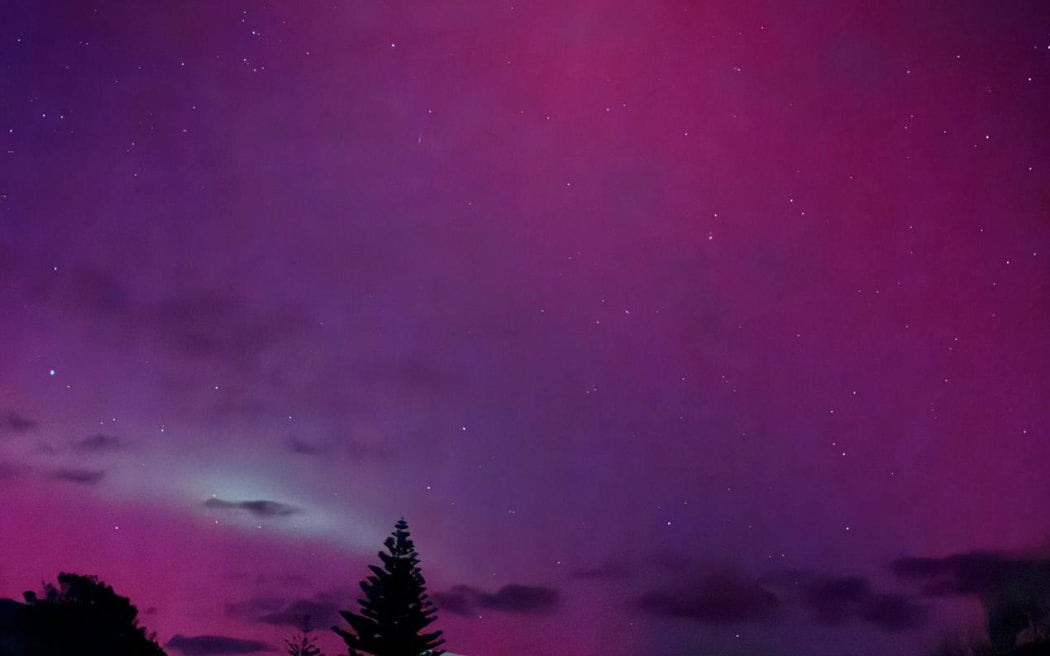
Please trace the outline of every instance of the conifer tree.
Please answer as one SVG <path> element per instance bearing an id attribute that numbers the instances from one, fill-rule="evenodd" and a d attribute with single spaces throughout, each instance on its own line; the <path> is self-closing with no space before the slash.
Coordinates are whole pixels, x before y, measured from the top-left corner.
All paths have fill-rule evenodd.
<path id="1" fill-rule="evenodd" d="M 436 620 L 436 612 L 427 595 L 425 582 L 419 567 L 419 561 L 405 521 L 402 517 L 395 526 L 395 531 L 383 542 L 387 552 L 378 552 L 383 566 L 369 565 L 372 574 L 359 584 L 366 597 L 358 600 L 361 612 L 339 611 L 351 628 L 351 632 L 333 626 L 332 629 L 346 641 L 350 656 L 369 654 L 373 656 L 438 656 L 445 653 L 437 648 L 444 643 L 440 631 L 423 633 L 424 629 Z"/>
<path id="2" fill-rule="evenodd" d="M 313 630 L 309 615 L 305 615 L 297 635 L 291 638 L 285 639 L 285 644 L 287 648 L 287 652 L 289 656 L 323 656 L 322 652 L 315 642 L 316 638 L 312 635 Z"/>

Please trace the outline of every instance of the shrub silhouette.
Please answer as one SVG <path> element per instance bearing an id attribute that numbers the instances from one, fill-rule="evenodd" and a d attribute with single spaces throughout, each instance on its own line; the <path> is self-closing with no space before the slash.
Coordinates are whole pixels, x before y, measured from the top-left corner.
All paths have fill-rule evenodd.
<path id="1" fill-rule="evenodd" d="M 0 654 L 16 656 L 55 656 L 68 654 L 82 656 L 164 656 L 165 652 L 138 622 L 138 611 L 128 598 L 116 594 L 112 588 L 99 580 L 97 576 L 87 576 L 70 573 L 59 573 L 57 586 L 51 583 L 44 583 L 41 593 L 29 592 L 24 593 L 25 605 L 9 602 L 11 621 L 0 638 Z"/>

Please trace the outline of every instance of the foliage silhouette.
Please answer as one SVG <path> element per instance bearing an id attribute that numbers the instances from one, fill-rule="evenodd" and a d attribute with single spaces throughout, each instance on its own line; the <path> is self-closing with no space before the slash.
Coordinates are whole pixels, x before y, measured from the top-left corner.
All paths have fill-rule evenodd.
<path id="1" fill-rule="evenodd" d="M 315 636 L 311 635 L 313 630 L 309 614 L 305 615 L 298 633 L 294 636 L 285 640 L 288 656 L 323 656 L 322 652 L 315 642 Z"/>
<path id="2" fill-rule="evenodd" d="M 436 612 L 427 595 L 425 581 L 418 566 L 419 562 L 405 519 L 401 518 L 396 524 L 394 532 L 384 541 L 385 551 L 378 554 L 383 566 L 369 565 L 372 574 L 359 584 L 366 598 L 358 600 L 361 612 L 339 611 L 341 615 L 351 627 L 352 631 L 331 627 L 347 643 L 350 656 L 369 654 L 376 656 L 419 656 L 423 654 L 438 656 L 444 652 L 438 649 L 444 642 L 441 631 L 422 633 L 424 629 L 436 620 Z"/>
<path id="3" fill-rule="evenodd" d="M 128 598 L 119 595 L 97 577 L 62 572 L 58 577 L 58 585 L 44 583 L 41 593 L 25 592 L 25 605 L 14 604 L 13 612 L 14 620 L 7 635 L 0 635 L 0 644 L 6 645 L 7 653 L 19 656 L 53 656 L 71 654 L 82 656 L 163 656 L 166 652 L 155 642 L 154 635 L 138 624 L 138 611 Z"/>

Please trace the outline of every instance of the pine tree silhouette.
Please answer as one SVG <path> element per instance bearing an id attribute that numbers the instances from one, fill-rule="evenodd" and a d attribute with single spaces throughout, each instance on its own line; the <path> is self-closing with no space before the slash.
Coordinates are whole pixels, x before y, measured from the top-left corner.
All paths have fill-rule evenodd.
<path id="1" fill-rule="evenodd" d="M 418 566 L 419 561 L 405 521 L 402 517 L 395 526 L 395 531 L 383 542 L 387 552 L 378 554 L 383 566 L 368 566 L 373 574 L 359 584 L 366 598 L 358 600 L 360 612 L 340 611 L 340 615 L 348 622 L 353 632 L 331 627 L 346 642 L 351 656 L 370 654 L 374 656 L 438 656 L 445 653 L 437 648 L 444 643 L 441 631 L 422 633 L 423 629 L 435 621 L 436 610 L 426 594 L 425 581 Z"/>
<path id="2" fill-rule="evenodd" d="M 297 635 L 291 638 L 286 639 L 285 642 L 289 656 L 323 656 L 322 652 L 315 642 L 315 637 L 311 635 L 313 630 L 309 615 L 304 615 L 302 624 Z"/>

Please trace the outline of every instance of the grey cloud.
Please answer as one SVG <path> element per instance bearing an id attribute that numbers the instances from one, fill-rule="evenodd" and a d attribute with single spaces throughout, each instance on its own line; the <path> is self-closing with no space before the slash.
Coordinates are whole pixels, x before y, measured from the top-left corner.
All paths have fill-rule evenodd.
<path id="1" fill-rule="evenodd" d="M 318 455 L 324 452 L 321 447 L 291 435 L 286 442 L 286 448 L 290 453 L 302 455 Z"/>
<path id="2" fill-rule="evenodd" d="M 52 473 L 52 477 L 57 480 L 84 485 L 94 485 L 100 483 L 105 475 L 105 471 L 101 470 L 77 468 L 65 468 L 56 470 Z"/>
<path id="3" fill-rule="evenodd" d="M 7 412 L 0 415 L 0 435 L 7 434 L 20 434 L 34 430 L 38 426 L 37 422 L 22 415 L 16 412 Z"/>
<path id="4" fill-rule="evenodd" d="M 123 450 L 127 445 L 126 441 L 121 438 L 112 435 L 104 434 L 96 434 L 84 438 L 78 441 L 74 445 L 74 450 L 80 453 L 100 453 L 118 451 Z"/>
<path id="5" fill-rule="evenodd" d="M 228 501 L 213 497 L 205 501 L 203 505 L 207 508 L 222 510 L 243 510 L 257 517 L 283 517 L 303 512 L 300 508 L 279 502 L 267 500 Z"/>

